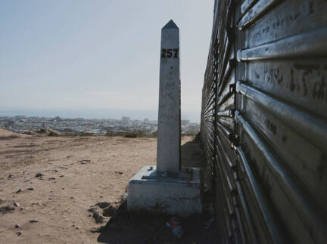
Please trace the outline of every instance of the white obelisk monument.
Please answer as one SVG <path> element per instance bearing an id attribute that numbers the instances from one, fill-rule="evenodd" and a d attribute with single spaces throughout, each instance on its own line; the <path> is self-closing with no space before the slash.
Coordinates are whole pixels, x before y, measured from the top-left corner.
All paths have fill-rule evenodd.
<path id="1" fill-rule="evenodd" d="M 180 141 L 181 125 L 181 113 L 180 109 L 181 105 L 180 63 L 179 52 L 179 29 L 175 23 L 171 20 L 162 28 L 161 35 L 160 83 L 159 96 L 158 130 L 157 161 L 157 169 L 159 173 L 175 175 L 179 173 L 181 165 L 180 164 L 180 147 L 181 139 Z"/>
<path id="2" fill-rule="evenodd" d="M 153 166 L 147 166 L 142 168 L 130 181 L 128 185 L 128 189 L 127 206 L 129 211 L 141 210 L 157 211 L 170 214 L 187 215 L 201 212 L 200 183 L 200 170 L 195 168 L 181 168 L 181 145 L 181 113 L 180 109 L 181 105 L 180 59 L 179 40 L 179 27 L 171 20 L 161 30 L 160 74 L 159 106 L 158 121 L 157 167 Z"/>

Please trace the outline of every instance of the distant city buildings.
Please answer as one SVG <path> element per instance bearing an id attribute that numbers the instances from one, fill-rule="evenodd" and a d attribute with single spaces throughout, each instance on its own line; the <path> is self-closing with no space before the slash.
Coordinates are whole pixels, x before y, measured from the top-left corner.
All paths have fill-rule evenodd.
<path id="1" fill-rule="evenodd" d="M 142 135 L 155 135 L 157 131 L 157 121 L 150 120 L 146 118 L 143 120 L 134 120 L 126 116 L 122 117 L 120 120 L 114 119 L 85 119 L 81 118 L 69 119 L 59 117 L 59 116 L 50 118 L 44 117 L 32 117 L 18 116 L 8 117 L 4 116 L 0 118 L 0 128 L 6 129 L 18 133 L 30 133 L 39 132 L 42 130 L 50 129 L 55 130 L 64 135 L 78 135 L 83 134 L 106 135 L 113 135 L 121 133 L 134 133 Z M 193 123 L 187 120 L 182 120 L 181 125 L 183 135 L 196 135 L 199 131 L 199 123 Z"/>

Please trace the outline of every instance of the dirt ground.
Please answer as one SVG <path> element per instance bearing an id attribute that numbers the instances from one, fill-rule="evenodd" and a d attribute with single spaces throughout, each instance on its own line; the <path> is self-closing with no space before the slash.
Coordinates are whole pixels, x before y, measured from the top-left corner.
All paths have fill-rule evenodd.
<path id="1" fill-rule="evenodd" d="M 169 221 L 170 217 L 143 213 L 131 214 L 126 211 L 125 194 L 127 182 L 143 165 L 156 165 L 156 138 L 134 138 L 95 136 L 77 137 L 57 137 L 26 135 L 20 135 L 0 129 L 0 243 L 121 243 L 215 243 L 216 237 L 216 230 L 210 215 L 193 216 L 187 219 L 180 219 L 184 233 L 181 239 L 174 237 L 165 223 Z M 193 137 L 182 137 L 182 162 L 188 166 L 199 167 L 203 158 L 198 144 L 192 141 Z"/>

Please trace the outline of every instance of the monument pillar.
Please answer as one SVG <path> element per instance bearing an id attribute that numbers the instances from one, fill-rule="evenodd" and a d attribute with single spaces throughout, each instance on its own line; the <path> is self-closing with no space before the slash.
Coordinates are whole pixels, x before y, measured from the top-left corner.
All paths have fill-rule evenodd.
<path id="1" fill-rule="evenodd" d="M 161 30 L 160 80 L 159 100 L 158 125 L 157 163 L 157 169 L 159 173 L 175 175 L 179 173 L 181 168 L 180 157 L 180 151 L 181 119 L 180 102 L 181 93 L 180 74 L 179 41 L 179 29 L 175 23 L 171 20 Z"/>
<path id="2" fill-rule="evenodd" d="M 146 210 L 170 214 L 185 215 L 200 213 L 202 209 L 200 191 L 200 169 L 196 168 L 181 168 L 180 152 L 181 126 L 180 98 L 181 94 L 180 81 L 179 30 L 175 23 L 171 20 L 161 29 L 160 80 L 158 124 L 157 166 L 145 166 L 130 180 L 127 189 L 128 193 L 127 200 L 127 207 L 129 211 Z"/>

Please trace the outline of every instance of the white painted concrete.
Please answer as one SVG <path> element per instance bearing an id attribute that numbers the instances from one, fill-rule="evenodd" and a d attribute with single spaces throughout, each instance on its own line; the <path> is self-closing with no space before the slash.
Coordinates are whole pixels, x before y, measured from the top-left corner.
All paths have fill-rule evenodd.
<path id="1" fill-rule="evenodd" d="M 155 211 L 163 213 L 181 215 L 188 215 L 201 212 L 202 207 L 200 193 L 200 169 L 181 169 L 180 152 L 181 121 L 180 114 L 180 97 L 181 93 L 180 82 L 179 42 L 179 30 L 175 23 L 171 20 L 167 25 L 162 28 L 161 54 L 160 75 L 159 110 L 158 117 L 158 136 L 157 159 L 157 168 L 154 166 L 148 166 L 141 169 L 130 181 L 128 185 L 128 189 L 127 206 L 129 211 L 142 210 Z"/>
<path id="2" fill-rule="evenodd" d="M 181 172 L 180 177 L 151 177 L 151 175 L 156 174 L 156 170 L 155 166 L 146 166 L 139 171 L 130 181 L 128 185 L 128 189 L 127 206 L 129 211 L 145 210 L 169 214 L 185 216 L 196 213 L 201 213 L 200 181 L 200 173 L 199 169 L 193 169 L 195 168 L 188 169 L 188 172 Z"/>
<path id="3" fill-rule="evenodd" d="M 181 132 L 180 117 L 180 106 L 181 92 L 180 75 L 179 44 L 179 30 L 175 23 L 172 20 L 162 28 L 161 37 L 161 51 L 160 74 L 159 108 L 158 119 L 158 134 L 157 157 L 157 167 L 159 172 L 177 174 L 180 170 L 180 136 Z"/>

